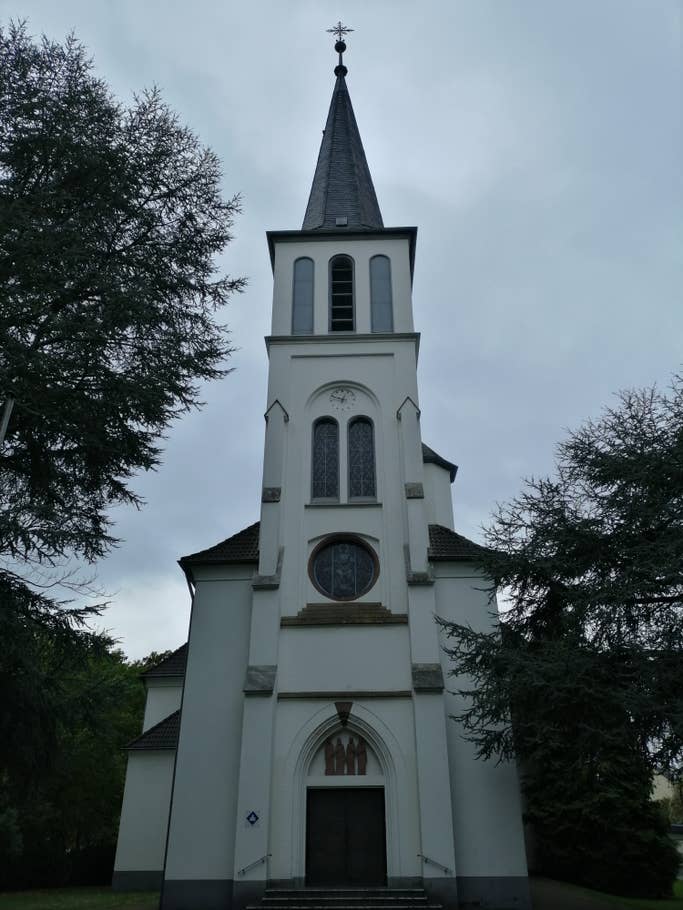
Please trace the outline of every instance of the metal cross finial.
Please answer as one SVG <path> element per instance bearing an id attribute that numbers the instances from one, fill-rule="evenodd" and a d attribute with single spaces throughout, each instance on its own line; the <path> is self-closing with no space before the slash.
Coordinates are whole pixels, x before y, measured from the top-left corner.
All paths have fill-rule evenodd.
<path id="1" fill-rule="evenodd" d="M 329 34 L 330 33 L 336 34 L 338 41 L 342 41 L 345 35 L 350 33 L 354 31 L 354 29 L 346 27 L 339 20 L 337 24 L 333 27 L 326 30 Z"/>

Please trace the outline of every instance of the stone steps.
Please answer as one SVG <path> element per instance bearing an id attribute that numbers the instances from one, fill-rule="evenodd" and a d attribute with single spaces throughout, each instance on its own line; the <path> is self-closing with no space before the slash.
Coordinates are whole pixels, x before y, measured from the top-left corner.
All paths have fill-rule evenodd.
<path id="1" fill-rule="evenodd" d="M 281 889 L 267 889 L 260 903 L 247 907 L 246 910 L 413 910 L 443 910 L 441 904 L 431 902 L 423 889 L 359 888 L 331 888 Z"/>

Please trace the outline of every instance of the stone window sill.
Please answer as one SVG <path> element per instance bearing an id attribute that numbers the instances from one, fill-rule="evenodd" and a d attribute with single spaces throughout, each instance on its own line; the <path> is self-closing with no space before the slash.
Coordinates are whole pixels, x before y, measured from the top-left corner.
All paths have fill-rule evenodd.
<path id="1" fill-rule="evenodd" d="M 377 508 L 382 508 L 382 502 L 374 500 L 354 500 L 347 502 L 325 501 L 313 501 L 305 504 L 305 508 L 358 508 L 356 507 L 366 508 L 370 507 Z"/>

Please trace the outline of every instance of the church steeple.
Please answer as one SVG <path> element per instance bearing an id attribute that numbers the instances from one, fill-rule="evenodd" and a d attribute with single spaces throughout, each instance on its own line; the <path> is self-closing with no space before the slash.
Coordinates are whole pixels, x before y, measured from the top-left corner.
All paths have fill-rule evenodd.
<path id="1" fill-rule="evenodd" d="M 339 23 L 332 31 L 339 35 L 334 49 L 339 55 L 339 62 L 335 69 L 336 80 L 302 229 L 308 230 L 344 228 L 359 228 L 374 229 L 383 228 L 383 222 L 345 79 L 347 68 L 343 64 L 342 56 L 347 47 L 341 36 L 349 31 Z"/>

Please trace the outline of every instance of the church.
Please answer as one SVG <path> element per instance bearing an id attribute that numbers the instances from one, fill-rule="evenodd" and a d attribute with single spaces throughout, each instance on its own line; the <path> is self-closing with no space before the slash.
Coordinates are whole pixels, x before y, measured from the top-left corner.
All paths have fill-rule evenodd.
<path id="1" fill-rule="evenodd" d="M 463 707 L 444 652 L 436 616 L 486 630 L 493 621 L 478 545 L 454 531 L 451 489 L 458 468 L 422 441 L 417 376 L 420 334 L 415 331 L 411 298 L 417 228 L 384 226 L 346 83 L 344 26 L 336 26 L 336 79 L 302 228 L 266 232 L 273 273 L 272 330 L 266 339 L 269 367 L 260 521 L 179 561 L 193 596 L 188 642 L 144 675 L 147 697 L 142 735 L 130 744 L 113 884 L 116 889 L 161 889 L 161 910 L 325 907 L 530 908 L 518 775 L 515 765 L 481 761 L 453 718 Z"/>

